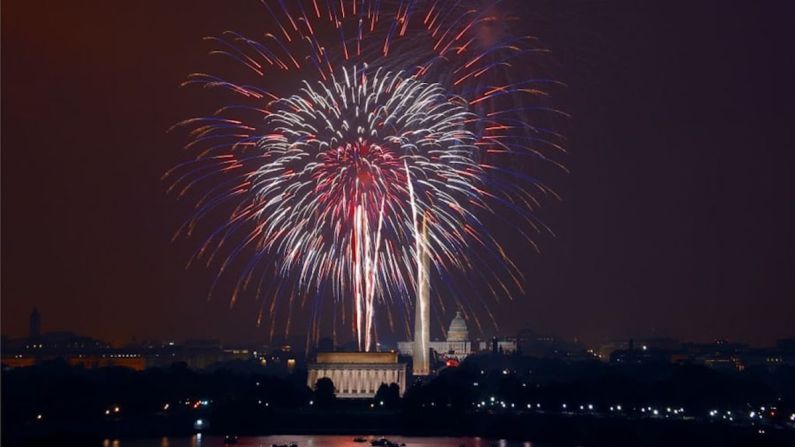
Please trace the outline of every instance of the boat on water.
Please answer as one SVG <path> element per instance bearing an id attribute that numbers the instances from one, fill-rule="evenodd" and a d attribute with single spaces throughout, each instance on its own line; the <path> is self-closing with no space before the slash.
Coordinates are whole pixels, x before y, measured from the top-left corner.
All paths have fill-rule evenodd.
<path id="1" fill-rule="evenodd" d="M 374 440 L 370 442 L 371 446 L 382 447 L 396 447 L 405 446 L 405 444 L 399 444 L 395 442 L 393 442 L 383 437 L 376 440 Z"/>

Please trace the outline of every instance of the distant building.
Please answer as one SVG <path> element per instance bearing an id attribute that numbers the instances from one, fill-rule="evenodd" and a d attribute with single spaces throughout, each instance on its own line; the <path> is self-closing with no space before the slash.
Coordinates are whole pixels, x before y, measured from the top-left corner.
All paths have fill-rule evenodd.
<path id="1" fill-rule="evenodd" d="M 399 386 L 401 396 L 406 390 L 406 364 L 398 362 L 398 354 L 394 352 L 325 352 L 317 353 L 315 362 L 308 365 L 307 385 L 313 390 L 319 378 L 329 378 L 334 384 L 336 396 L 340 398 L 373 398 L 381 384 L 388 384 L 395 383 Z"/>
<path id="2" fill-rule="evenodd" d="M 695 364 L 700 364 L 717 370 L 728 371 L 742 371 L 745 367 L 742 358 L 750 350 L 748 345 L 737 343 L 732 343 L 725 340 L 716 340 L 715 342 L 707 344 L 684 344 L 684 350 L 690 357 L 690 361 Z"/>
<path id="3" fill-rule="evenodd" d="M 495 353 L 509 354 L 517 351 L 517 343 L 515 339 L 500 339 L 496 337 L 489 341 L 480 341 L 479 346 L 479 351 L 491 351 Z"/>
<path id="4" fill-rule="evenodd" d="M 155 367 L 168 367 L 175 363 L 185 363 L 188 367 L 196 369 L 205 369 L 217 363 L 235 360 L 263 360 L 262 367 L 269 363 L 253 349 L 248 347 L 224 346 L 217 340 L 189 340 L 183 344 L 150 342 L 143 344 L 130 344 L 116 349 L 106 342 L 66 331 L 44 332 L 34 339 L 26 337 L 15 339 L 4 337 L 2 347 L 2 365 L 6 368 L 25 367 L 56 359 L 64 359 L 69 365 L 87 368 L 101 368 L 115 366 L 139 370 Z M 290 354 L 292 361 L 286 358 L 283 369 L 289 373 L 295 368 L 295 354 Z"/>
<path id="5" fill-rule="evenodd" d="M 113 353 L 98 355 L 100 354 L 86 355 L 81 354 L 69 356 L 65 359 L 70 366 L 81 366 L 87 368 L 123 367 L 139 371 L 146 369 L 147 365 L 147 361 L 141 354 Z"/>
<path id="6" fill-rule="evenodd" d="M 40 338 L 41 334 L 41 317 L 37 307 L 34 306 L 29 319 L 29 340 L 36 340 Z"/>
<path id="7" fill-rule="evenodd" d="M 462 360 L 472 353 L 472 348 L 466 323 L 461 313 L 457 311 L 455 316 L 451 322 L 447 334 L 446 341 L 428 341 L 429 348 L 449 359 Z M 398 349 L 401 355 L 413 356 L 415 344 L 414 341 L 400 341 L 398 344 Z"/>
<path id="8" fill-rule="evenodd" d="M 465 321 L 460 312 L 461 311 L 457 311 L 455 316 L 453 320 L 451 321 L 447 335 L 448 342 L 468 342 L 469 338 L 468 329 Z"/>
<path id="9" fill-rule="evenodd" d="M 733 357 L 720 355 L 714 355 L 710 356 L 706 356 L 699 359 L 706 366 L 713 369 L 725 371 L 742 371 L 745 367 L 741 360 L 737 357 Z"/>
<path id="10" fill-rule="evenodd" d="M 619 351 L 625 351 L 630 349 L 630 344 L 629 340 L 618 340 L 616 341 L 611 341 L 603 344 L 598 347 L 596 351 L 596 354 L 599 359 L 605 362 L 609 362 L 613 353 Z"/>
<path id="11" fill-rule="evenodd" d="M 595 353 L 602 361 L 611 361 L 613 352 L 622 351 L 647 351 L 653 353 L 648 355 L 642 354 L 640 357 L 636 356 L 636 359 L 649 359 L 653 357 L 658 356 L 663 352 L 668 354 L 668 361 L 676 360 L 679 364 L 687 358 L 684 354 L 682 342 L 675 339 L 664 337 L 654 337 L 636 340 L 619 340 L 606 343 L 598 347 Z M 621 356 L 625 356 L 622 352 Z"/>
<path id="12" fill-rule="evenodd" d="M 618 364 L 641 365 L 659 365 L 671 362 L 671 355 L 669 352 L 655 348 L 649 348 L 646 346 L 642 346 L 641 349 L 635 349 L 633 346 L 628 349 L 619 349 L 611 352 L 609 359 L 610 363 Z"/>
<path id="13" fill-rule="evenodd" d="M 551 358 L 564 359 L 568 361 L 588 360 L 592 360 L 596 354 L 592 349 L 589 353 L 582 346 L 575 342 L 568 341 L 554 336 L 537 334 L 532 329 L 524 329 L 517 334 L 516 341 L 516 348 L 522 355 L 537 358 Z M 503 351 L 510 350 L 510 346 L 503 346 Z"/>

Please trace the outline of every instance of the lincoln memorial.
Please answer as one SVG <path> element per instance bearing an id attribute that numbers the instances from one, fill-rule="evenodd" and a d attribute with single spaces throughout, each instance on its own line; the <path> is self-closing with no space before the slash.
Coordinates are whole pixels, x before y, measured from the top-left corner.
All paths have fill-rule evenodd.
<path id="1" fill-rule="evenodd" d="M 398 352 L 324 352 L 316 354 L 316 362 L 308 364 L 308 372 L 307 385 L 314 389 L 318 378 L 330 378 L 334 385 L 336 396 L 340 398 L 373 398 L 381 384 L 397 383 L 402 397 L 406 387 L 406 364 L 398 362 Z"/>

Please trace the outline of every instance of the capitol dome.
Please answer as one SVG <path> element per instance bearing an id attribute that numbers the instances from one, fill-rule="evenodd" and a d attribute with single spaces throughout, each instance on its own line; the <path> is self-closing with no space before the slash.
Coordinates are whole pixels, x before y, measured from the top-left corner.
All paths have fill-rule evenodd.
<path id="1" fill-rule="evenodd" d="M 460 311 L 457 311 L 455 316 L 450 325 L 447 336 L 447 342 L 459 342 L 468 341 L 468 331 L 465 320 L 461 315 Z"/>

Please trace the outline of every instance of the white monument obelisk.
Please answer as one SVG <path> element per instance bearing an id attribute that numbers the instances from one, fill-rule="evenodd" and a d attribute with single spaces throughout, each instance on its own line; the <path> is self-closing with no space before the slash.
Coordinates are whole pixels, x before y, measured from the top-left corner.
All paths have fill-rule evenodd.
<path id="1" fill-rule="evenodd" d="M 417 280 L 414 329 L 413 372 L 414 376 L 425 376 L 430 373 L 429 362 L 429 340 L 430 336 L 429 331 L 429 318 L 430 309 L 429 305 L 430 297 L 430 278 L 428 245 L 427 214 L 423 218 L 421 234 L 422 237 L 419 246 L 419 259 L 417 269 Z"/>

